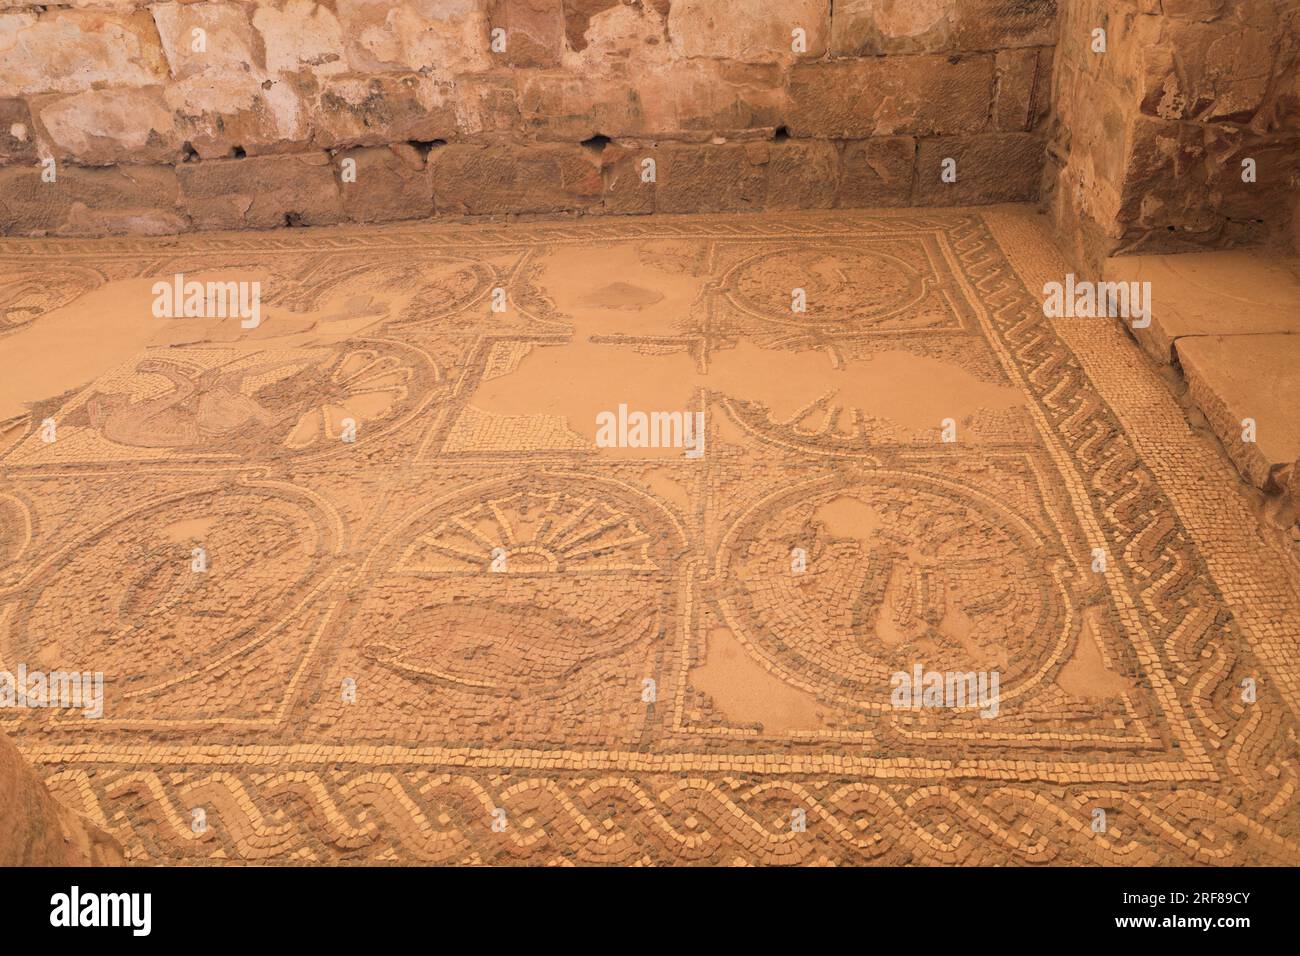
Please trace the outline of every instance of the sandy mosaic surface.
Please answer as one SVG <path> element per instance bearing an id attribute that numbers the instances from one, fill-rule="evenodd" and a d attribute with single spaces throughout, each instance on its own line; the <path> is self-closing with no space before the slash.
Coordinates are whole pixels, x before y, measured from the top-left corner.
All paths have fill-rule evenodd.
<path id="1" fill-rule="evenodd" d="M 0 667 L 103 671 L 104 715 L 0 709 L 0 721 L 59 798 L 114 834 L 135 862 L 1229 864 L 1300 862 L 1295 716 L 1300 697 L 1300 566 L 1259 529 L 1228 465 L 1193 432 L 1140 350 L 1109 320 L 1046 320 L 1036 290 L 1067 271 L 1032 212 L 1002 209 L 309 230 L 160 239 L 0 241 Z M 264 320 L 154 318 L 151 286 L 174 275 L 262 282 Z M 891 675 L 914 668 L 998 673 L 997 716 L 966 707 L 900 709 L 890 700 Z M 597 447 L 597 416 L 619 408 L 704 413 L 705 450 Z"/>

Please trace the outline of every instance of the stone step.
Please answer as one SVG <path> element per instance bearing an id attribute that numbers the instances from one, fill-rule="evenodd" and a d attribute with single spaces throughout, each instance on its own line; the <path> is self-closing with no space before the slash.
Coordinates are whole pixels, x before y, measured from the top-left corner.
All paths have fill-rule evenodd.
<path id="1" fill-rule="evenodd" d="M 1299 506 L 1300 456 L 1300 260 L 1257 249 L 1196 253 L 1118 257 L 1106 262 L 1106 281 L 1150 282 L 1151 323 L 1147 328 L 1130 328 L 1140 345 L 1159 364 L 1179 367 L 1188 387 L 1188 398 L 1205 417 L 1244 479 L 1263 492 L 1288 496 Z"/>
<path id="2" fill-rule="evenodd" d="M 1203 413 L 1241 474 L 1259 489 L 1274 493 L 1284 489 L 1287 474 L 1300 457 L 1300 334 L 1247 334 L 1243 335 L 1187 336 L 1176 342 L 1177 357 L 1187 381 L 1190 398 Z"/>
<path id="3" fill-rule="evenodd" d="M 1106 262 L 1105 277 L 1107 281 L 1151 282 L 1152 321 L 1148 328 L 1132 330 L 1139 343 L 1154 360 L 1168 366 L 1175 358 L 1175 343 L 1187 337 L 1300 333 L 1300 260 L 1258 250 L 1235 250 L 1198 253 L 1113 257 Z"/>

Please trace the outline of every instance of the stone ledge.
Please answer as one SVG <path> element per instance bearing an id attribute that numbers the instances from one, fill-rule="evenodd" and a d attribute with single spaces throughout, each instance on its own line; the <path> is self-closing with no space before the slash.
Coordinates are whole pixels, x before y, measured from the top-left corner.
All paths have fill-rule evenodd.
<path id="1" fill-rule="evenodd" d="M 1300 333 L 1300 260 L 1243 251 L 1218 251 L 1214 252 L 1115 257 L 1107 261 L 1105 271 L 1107 281 L 1150 281 L 1152 292 L 1152 320 L 1149 327 L 1132 331 L 1144 350 L 1159 364 L 1168 365 L 1175 359 L 1175 346 L 1183 337 Z"/>
<path id="2" fill-rule="evenodd" d="M 1239 472 L 1255 487 L 1269 494 L 1283 493 L 1300 453 L 1300 335 L 1278 334 L 1193 336 L 1179 339 L 1175 346 L 1177 357 L 1187 379 L 1191 399 L 1204 414 Z M 1242 421 L 1251 418 L 1255 423 L 1256 441 L 1244 442 Z"/>
<path id="3" fill-rule="evenodd" d="M 1186 388 L 1183 402 L 1202 417 L 1243 479 L 1268 497 L 1281 525 L 1300 518 L 1300 259 L 1231 250 L 1210 252 L 1114 257 L 1106 260 L 1102 274 L 1107 282 L 1147 282 L 1152 322 L 1145 328 L 1133 328 L 1129 320 L 1120 320 L 1150 358 L 1174 378 L 1180 373 Z M 1255 442 L 1244 441 L 1244 419 L 1254 420 Z"/>

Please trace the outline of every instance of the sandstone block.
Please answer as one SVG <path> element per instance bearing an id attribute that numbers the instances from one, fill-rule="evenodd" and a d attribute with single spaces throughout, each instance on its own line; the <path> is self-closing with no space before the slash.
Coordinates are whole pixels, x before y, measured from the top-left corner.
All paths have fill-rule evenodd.
<path id="1" fill-rule="evenodd" d="M 528 147 L 513 145 L 453 145 L 437 149 L 430 158 L 435 206 L 441 213 L 468 214 L 543 213 L 589 209 L 600 204 L 604 191 L 599 157 L 581 146 L 538 145 Z"/>
<path id="2" fill-rule="evenodd" d="M 604 185 L 603 211 L 613 214 L 648 214 L 654 212 L 659 162 L 658 149 L 652 146 L 625 146 L 608 144 L 601 154 Z M 653 168 L 646 165 L 646 160 L 653 161 Z M 655 178 L 649 178 L 652 170 Z"/>
<path id="3" fill-rule="evenodd" d="M 911 199 L 912 183 L 916 157 L 916 140 L 910 137 L 881 137 L 846 144 L 841 158 L 842 172 L 835 199 L 835 205 L 839 207 L 895 207 L 908 205 Z"/>
<path id="4" fill-rule="evenodd" d="M 1166 121 L 1144 116 L 1134 116 L 1130 125 L 1124 159 L 1121 200 L 1116 218 L 1130 238 L 1140 232 L 1158 230 L 1165 233 L 1154 248 L 1175 248 L 1188 241 L 1213 241 L 1223 224 L 1223 218 L 1213 212 L 1204 197 L 1189 187 L 1190 183 L 1202 178 L 1205 149 L 1202 131 L 1191 125 Z"/>
<path id="5" fill-rule="evenodd" d="M 252 70 L 260 74 L 265 64 L 259 50 L 255 32 L 244 7 L 237 4 L 209 2 L 193 4 L 170 2 L 152 5 L 151 10 L 172 77 L 182 79 L 199 74 L 208 74 L 209 82 L 218 84 L 228 82 L 232 76 Z"/>
<path id="6" fill-rule="evenodd" d="M 1105 264 L 1105 280 L 1115 282 L 1149 282 L 1152 292 L 1152 323 L 1145 328 L 1131 330 L 1134 336 L 1153 359 L 1164 366 L 1173 362 L 1175 343 L 1187 337 L 1283 334 L 1295 331 L 1295 317 L 1300 314 L 1300 260 L 1263 256 L 1252 250 L 1226 250 L 1165 255 L 1128 255 L 1111 258 Z"/>
<path id="7" fill-rule="evenodd" d="M 1042 136 L 1029 133 L 992 133 L 970 136 L 922 139 L 918 153 L 915 201 L 921 205 L 960 205 L 1037 200 L 1039 192 L 1044 145 Z M 942 174 L 944 160 L 950 158 L 956 162 L 956 182 L 943 182 Z"/>
<path id="8" fill-rule="evenodd" d="M 1187 19 L 1209 21 L 1223 14 L 1226 5 L 1232 0 L 1160 0 L 1156 10 L 1149 10 L 1143 12 L 1162 12 L 1165 16 Z"/>
<path id="9" fill-rule="evenodd" d="M 734 136 L 757 131 L 764 135 L 784 124 L 790 105 L 783 68 L 775 66 L 701 60 L 691 63 L 692 69 L 679 68 L 651 75 L 638 84 L 648 132 L 654 135 L 675 131 Z"/>
<path id="10" fill-rule="evenodd" d="M 165 100 L 174 113 L 178 134 L 203 159 L 228 157 L 240 152 L 249 155 L 287 150 L 305 145 L 311 134 L 307 107 L 291 78 L 261 79 L 244 72 L 224 74 L 221 82 L 214 82 L 210 71 L 189 76 L 166 87 Z"/>
<path id="11" fill-rule="evenodd" d="M 1066 177 L 1070 180 L 1064 199 L 1076 207 L 1085 215 L 1103 224 L 1113 223 L 1118 213 L 1126 159 L 1123 145 L 1127 139 L 1132 108 L 1119 92 L 1108 86 L 1092 83 L 1087 77 L 1066 68 L 1063 72 L 1058 71 L 1054 101 L 1055 116 L 1053 150 L 1068 161 Z"/>
<path id="12" fill-rule="evenodd" d="M 1050 107 L 1052 53 L 1051 49 L 1024 48 L 999 51 L 995 57 L 995 76 L 996 80 L 994 114 L 997 128 L 1008 131 L 1026 131 L 1035 129 L 1046 115 Z"/>
<path id="13" fill-rule="evenodd" d="M 425 71 L 439 75 L 488 69 L 495 65 L 488 49 L 488 27 L 485 5 L 479 0 L 338 0 L 336 7 L 350 67 L 357 72 L 410 72 Z"/>
<path id="14" fill-rule="evenodd" d="M 1165 119 L 1195 119 L 1209 122 L 1227 120 L 1248 121 L 1262 105 L 1269 88 L 1275 56 L 1272 32 L 1225 21 L 1205 23 L 1164 18 L 1157 21 L 1160 30 L 1147 29 L 1137 71 L 1143 112 Z"/>
<path id="15" fill-rule="evenodd" d="M 831 46 L 832 54 L 840 56 L 871 56 L 959 51 L 990 51 L 1015 47 L 1049 45 L 1055 42 L 1058 0 L 837 0 L 833 8 Z"/>
<path id="16" fill-rule="evenodd" d="M 34 130 L 27 103 L 20 99 L 0 99 L 0 164 L 23 164 L 36 162 L 38 157 Z"/>
<path id="17" fill-rule="evenodd" d="M 39 166 L 0 168 L 0 229 L 7 234 L 84 236 L 130 234 L 166 234 L 185 231 L 189 224 L 180 208 L 177 175 L 170 166 L 115 166 L 83 168 L 69 165 L 58 170 L 55 182 L 43 182 Z"/>
<path id="18" fill-rule="evenodd" d="M 1300 336 L 1285 334 L 1220 335 L 1180 338 L 1174 346 L 1189 386 L 1189 396 L 1200 409 L 1240 473 L 1261 490 L 1276 491 L 1276 474 L 1290 468 L 1300 455 L 1300 418 L 1294 411 L 1300 407 Z M 1255 424 L 1255 442 L 1243 441 L 1243 421 L 1250 418 Z"/>
<path id="19" fill-rule="evenodd" d="M 708 60 L 682 61 L 670 68 L 655 67 L 642 71 L 589 76 L 534 72 L 520 79 L 520 106 L 524 128 L 541 139 L 575 142 L 600 134 L 615 138 L 642 137 L 707 138 L 768 131 L 782 124 L 788 102 L 781 71 L 777 67 Z"/>
<path id="20" fill-rule="evenodd" d="M 1078 202 L 1078 171 L 1067 166 L 1059 166 L 1049 161 L 1049 167 L 1043 178 L 1043 200 L 1058 234 L 1063 251 L 1078 272 L 1101 274 L 1103 261 L 1118 248 L 1120 230 L 1113 219 L 1102 222 L 1093 213 Z M 1108 186 L 1108 191 L 1113 191 L 1113 186 Z"/>
<path id="21" fill-rule="evenodd" d="M 54 10 L 38 16 L 32 13 L 0 14 L 0 96 L 84 91 L 93 85 L 146 86 L 159 83 L 168 72 L 154 24 L 147 10 L 124 12 Z"/>
<path id="22" fill-rule="evenodd" d="M 830 0 L 732 0 L 724 5 L 712 0 L 672 0 L 668 15 L 668 31 L 673 50 L 682 57 L 710 57 L 742 62 L 764 63 L 779 62 L 802 57 L 817 58 L 825 53 L 830 30 Z M 795 52 L 792 48 L 794 30 L 802 30 L 805 52 Z"/>
<path id="23" fill-rule="evenodd" d="M 888 54 L 933 53 L 954 49 L 953 40 L 959 8 L 952 0 L 915 0 L 909 3 L 885 2 L 878 0 L 837 0 L 833 8 L 830 45 L 833 56 L 876 56 Z"/>
<path id="24" fill-rule="evenodd" d="M 206 161 L 181 165 L 177 168 L 184 206 L 197 228 L 206 229 L 265 228 L 289 225 L 315 225 L 335 223 L 343 219 L 343 210 L 332 166 L 328 157 L 319 151 L 307 153 Z"/>
<path id="25" fill-rule="evenodd" d="M 368 77 L 351 75 L 327 78 L 323 82 L 312 116 L 316 142 L 323 147 L 378 145 L 411 140 L 424 141 L 456 138 L 458 126 L 456 106 L 450 85 L 419 74 L 385 74 Z"/>
<path id="26" fill-rule="evenodd" d="M 474 74 L 455 77 L 454 108 L 457 126 L 463 136 L 495 132 L 517 134 L 521 126 L 521 113 L 515 78 L 508 74 Z"/>
<path id="27" fill-rule="evenodd" d="M 1231 220 L 1271 224 L 1275 231 L 1285 226 L 1285 213 L 1297 199 L 1296 183 L 1300 183 L 1300 135 L 1262 136 L 1243 131 L 1238 127 L 1225 128 L 1212 126 L 1204 130 L 1206 146 L 1204 199 L 1214 211 Z M 1254 162 L 1255 182 L 1243 182 L 1243 162 L 1247 158 Z"/>
<path id="28" fill-rule="evenodd" d="M 521 122 L 528 133 L 543 139 L 574 143 L 599 134 L 614 137 L 646 135 L 647 127 L 638 90 L 623 79 L 604 77 L 585 77 L 553 72 L 530 72 L 519 79 L 519 106 Z"/>
<path id="29" fill-rule="evenodd" d="M 981 131 L 986 122 L 993 86 L 993 60 L 990 55 L 956 59 L 933 56 L 912 56 L 795 64 L 790 73 L 791 113 L 789 127 L 796 136 L 839 138 L 864 138 L 880 135 L 909 134 L 930 135 Z"/>
<path id="30" fill-rule="evenodd" d="M 360 148 L 344 151 L 336 156 L 336 162 L 341 170 L 349 159 L 354 164 L 355 182 L 341 176 L 339 188 L 345 215 L 351 220 L 359 222 L 376 222 L 431 217 L 434 211 L 431 180 L 425 157 L 419 150 L 403 145 L 394 147 Z"/>
<path id="31" fill-rule="evenodd" d="M 505 51 L 497 56 L 503 65 L 514 67 L 551 67 L 559 64 L 564 43 L 565 23 L 561 0 L 488 0 L 488 30 L 505 29 Z"/>
<path id="32" fill-rule="evenodd" d="M 787 140 L 772 145 L 767 172 L 767 187 L 764 209 L 808 209 L 832 207 L 836 196 L 840 173 L 840 154 L 835 144 L 824 141 L 809 141 Z"/>
<path id="33" fill-rule="evenodd" d="M 620 0 L 563 0 L 565 36 L 564 66 L 588 75 L 601 71 L 601 63 L 620 62 L 639 69 L 648 62 L 667 62 L 672 56 L 671 44 L 665 40 L 668 34 L 667 15 L 671 6 L 669 0 L 659 0 L 633 5 Z"/>
<path id="34" fill-rule="evenodd" d="M 341 27 L 336 14 L 330 6 L 310 0 L 262 0 L 253 13 L 252 23 L 261 38 L 267 72 L 272 74 L 308 71 L 319 77 L 345 72 L 348 68 Z"/>
<path id="35" fill-rule="evenodd" d="M 33 112 L 53 148 L 56 157 L 90 165 L 125 163 L 173 162 L 179 155 L 181 143 L 173 114 L 166 101 L 162 87 L 95 89 L 67 96 L 40 97 L 32 101 Z"/>
<path id="36" fill-rule="evenodd" d="M 755 152 L 740 144 L 665 145 L 661 150 L 656 193 L 656 209 L 661 212 L 717 212 L 761 210 L 766 192 L 767 155 Z"/>
<path id="37" fill-rule="evenodd" d="M 959 14 L 954 39 L 958 51 L 991 50 L 1027 46 L 1043 46 L 1055 43 L 1058 18 L 1058 0 L 958 0 Z"/>

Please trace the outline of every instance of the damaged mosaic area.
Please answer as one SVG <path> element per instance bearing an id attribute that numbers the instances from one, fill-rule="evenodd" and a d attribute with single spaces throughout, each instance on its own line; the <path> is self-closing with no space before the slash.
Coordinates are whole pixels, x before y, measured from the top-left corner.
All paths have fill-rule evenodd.
<path id="1" fill-rule="evenodd" d="M 0 721 L 59 799 L 120 839 L 131 862 L 205 863 L 1295 864 L 1300 861 L 1296 726 L 1300 567 L 1260 535 L 1226 465 L 1196 438 L 1134 344 L 1106 320 L 1047 320 L 1033 289 L 1066 271 L 1032 211 L 998 209 L 328 229 L 159 239 L 0 241 L 0 667 L 103 671 L 103 717 L 56 710 L 0 711 Z M 154 318 L 150 288 L 171 275 L 261 282 L 264 320 Z M 998 671 L 999 712 L 892 707 L 890 675 L 920 665 L 936 671 Z M 706 449 L 597 447 L 596 416 L 619 407 L 704 413 Z"/>

